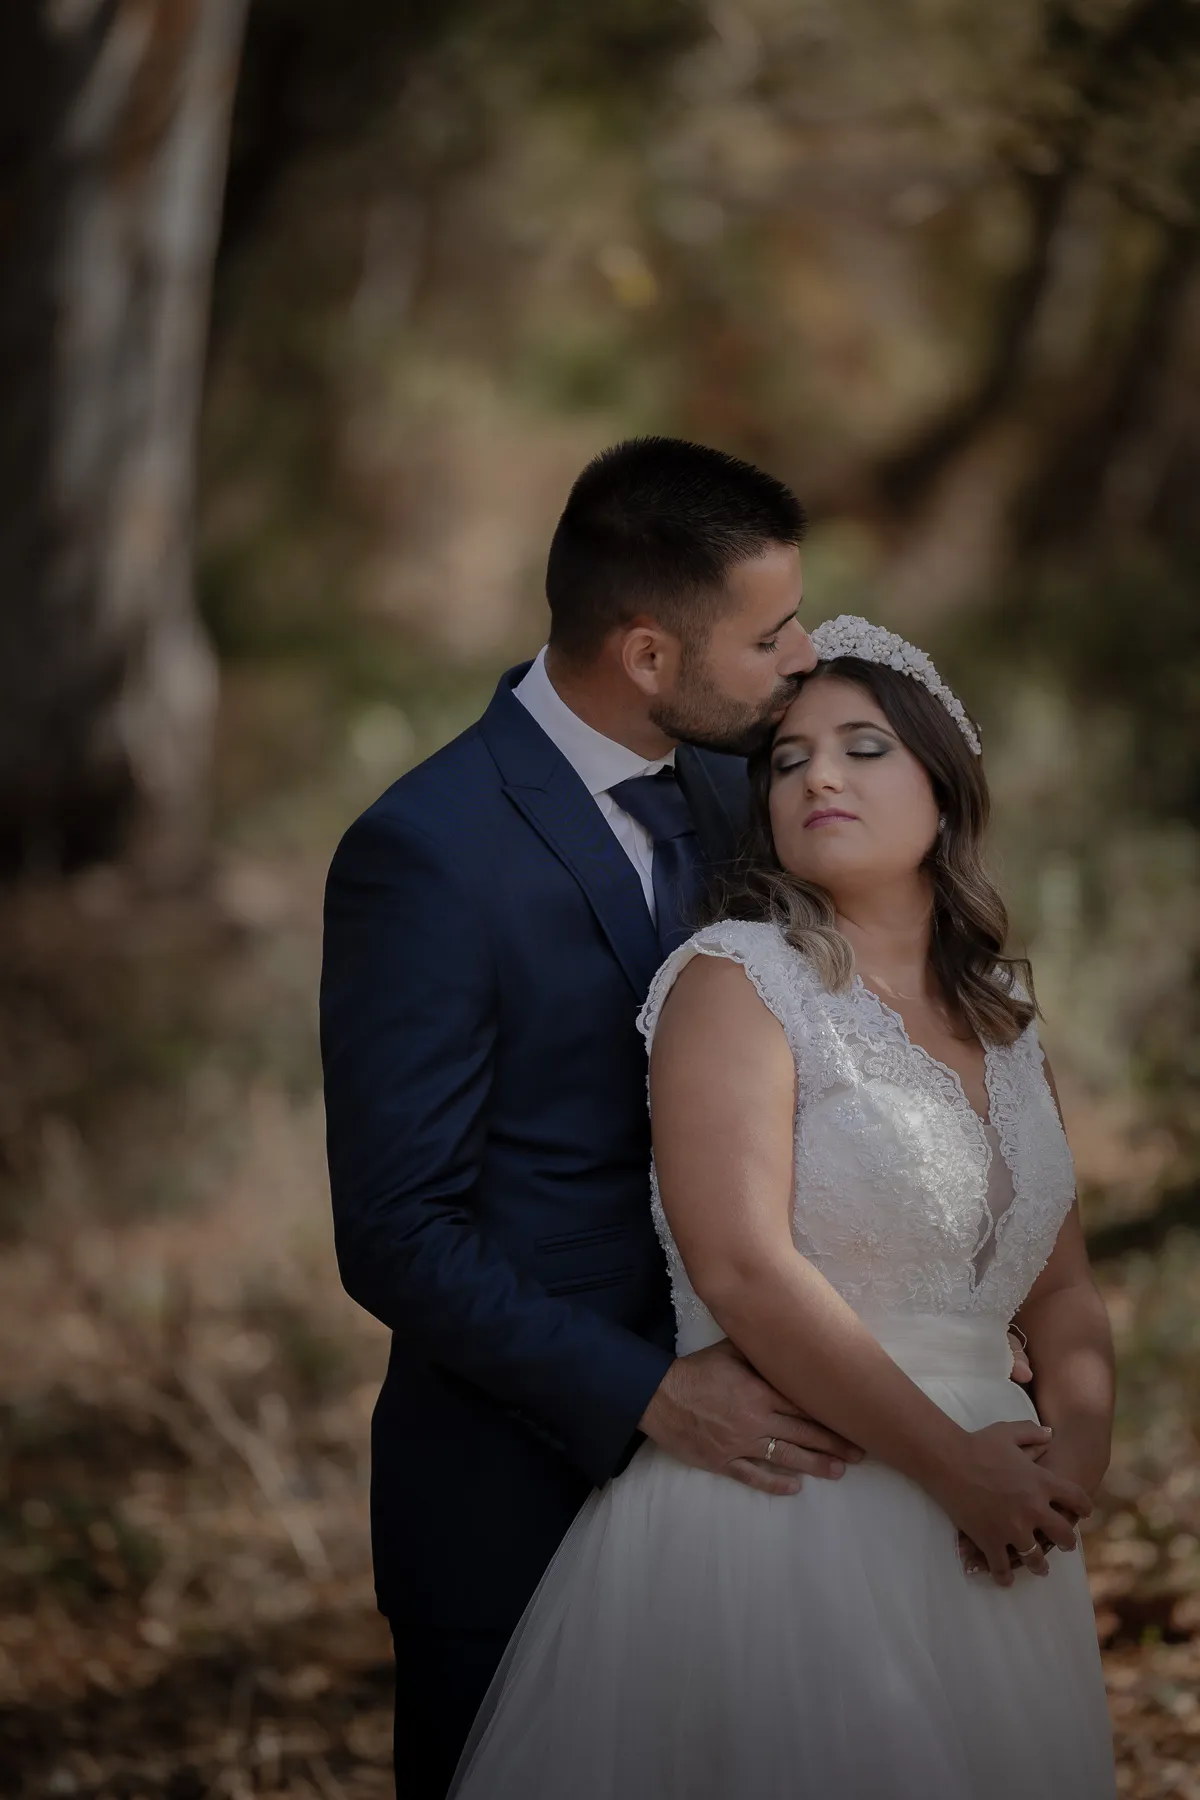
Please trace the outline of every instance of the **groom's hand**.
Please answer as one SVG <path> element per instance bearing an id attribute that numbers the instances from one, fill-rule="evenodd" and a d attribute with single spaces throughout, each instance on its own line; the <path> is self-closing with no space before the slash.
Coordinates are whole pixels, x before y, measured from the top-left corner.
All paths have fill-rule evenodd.
<path id="1" fill-rule="evenodd" d="M 1032 1383 L 1033 1373 L 1027 1352 L 1024 1336 L 1015 1328 L 1009 1328 L 1008 1339 L 1013 1361 L 1010 1379 L 1014 1382 L 1024 1385 Z"/>
<path id="2" fill-rule="evenodd" d="M 638 1424 L 642 1432 L 671 1455 L 691 1466 L 725 1474 L 765 1493 L 783 1495 L 798 1492 L 803 1473 L 836 1480 L 848 1462 L 860 1461 L 863 1451 L 802 1413 L 757 1374 L 727 1339 L 677 1360 L 672 1364 Z M 773 1438 L 774 1446 L 769 1462 L 765 1456 Z"/>

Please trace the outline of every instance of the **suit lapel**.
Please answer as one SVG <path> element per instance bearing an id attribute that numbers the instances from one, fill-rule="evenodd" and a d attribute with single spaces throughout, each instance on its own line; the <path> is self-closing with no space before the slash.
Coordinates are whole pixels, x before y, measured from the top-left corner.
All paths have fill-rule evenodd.
<path id="1" fill-rule="evenodd" d="M 583 783 L 563 759 L 563 774 L 556 773 L 545 788 L 506 787 L 508 796 L 579 883 L 611 947 L 639 998 L 644 995 L 663 955 L 638 876 Z"/>
<path id="2" fill-rule="evenodd" d="M 721 866 L 733 858 L 744 819 L 747 800 L 745 766 L 740 759 L 706 754 L 688 746 L 681 746 L 675 756 L 676 775 L 695 823 L 698 842 L 706 863 L 712 868 Z M 719 769 L 723 779 L 719 784 L 714 774 Z"/>
<path id="3" fill-rule="evenodd" d="M 640 1001 L 663 957 L 638 876 L 588 791 L 571 766 L 511 692 L 527 666 L 507 672 L 479 726 L 504 779 L 506 796 L 578 882 L 611 948 Z"/>

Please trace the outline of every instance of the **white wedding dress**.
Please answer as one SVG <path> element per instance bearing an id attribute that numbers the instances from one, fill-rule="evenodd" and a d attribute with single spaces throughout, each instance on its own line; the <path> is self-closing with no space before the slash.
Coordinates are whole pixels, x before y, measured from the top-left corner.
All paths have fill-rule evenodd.
<path id="1" fill-rule="evenodd" d="M 519 1624 L 475 1724 L 451 1791 L 455 1800 L 1104 1800 L 1115 1793 L 1110 1729 L 1082 1555 L 1052 1551 L 1049 1579 L 1019 1572 L 1011 1589 L 962 1573 L 952 1521 L 912 1482 L 869 1458 L 835 1482 L 808 1478 L 798 1496 L 772 1497 L 683 1465 L 647 1442 L 624 1472 L 585 1503 Z M 1027 1396 L 1011 1382 L 1006 1327 L 1048 1257 L 1073 1196 L 1073 1172 L 1032 1025 L 1012 1047 L 988 1049 L 989 1130 L 969 1103 L 956 1075 L 908 1040 L 902 1021 L 860 982 L 832 995 L 772 925 L 728 921 L 704 929 L 672 955 L 657 975 L 639 1023 L 649 1041 L 677 973 L 697 952 L 737 960 L 785 1030 L 797 1064 L 794 1236 L 797 1246 L 853 1306 L 897 1362 L 949 1414 L 967 1428 L 1035 1416 Z M 653 1187 L 654 1218 L 670 1265 L 680 1354 L 723 1335 L 691 1287 Z"/>

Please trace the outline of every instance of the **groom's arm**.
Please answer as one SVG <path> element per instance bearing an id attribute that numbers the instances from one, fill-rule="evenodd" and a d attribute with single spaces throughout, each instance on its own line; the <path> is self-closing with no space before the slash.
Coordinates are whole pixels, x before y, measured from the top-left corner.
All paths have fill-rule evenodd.
<path id="1" fill-rule="evenodd" d="M 641 1417 L 673 1357 L 586 1308 L 549 1295 L 481 1228 L 472 1199 L 483 1157 L 497 1034 L 496 984 L 484 895 L 473 893 L 433 840 L 408 823 L 376 812 L 364 815 L 343 839 L 331 868 L 326 897 L 321 1024 L 330 1173 L 339 1268 L 351 1296 L 430 1360 L 479 1387 L 550 1437 L 593 1483 L 603 1482 L 620 1467 Z"/>

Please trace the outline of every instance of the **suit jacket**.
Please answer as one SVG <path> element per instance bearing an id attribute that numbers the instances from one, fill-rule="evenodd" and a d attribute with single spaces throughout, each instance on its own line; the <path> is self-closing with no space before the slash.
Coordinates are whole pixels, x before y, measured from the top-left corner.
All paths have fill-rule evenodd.
<path id="1" fill-rule="evenodd" d="M 391 1359 L 372 1425 L 372 1533 L 379 1604 L 394 1618 L 449 1626 L 512 1629 L 586 1493 L 623 1467 L 637 1442 L 637 1422 L 673 1357 L 673 1322 L 664 1262 L 650 1219 L 646 1055 L 634 1022 L 661 955 L 638 876 L 581 780 L 512 693 L 525 668 L 506 673 L 483 719 L 396 783 L 349 830 L 336 852 L 327 885 L 321 1019 L 330 1172 L 339 1270 L 348 1292 L 392 1330 Z M 728 855 L 746 799 L 741 760 L 680 748 L 675 765 L 707 856 Z"/>

